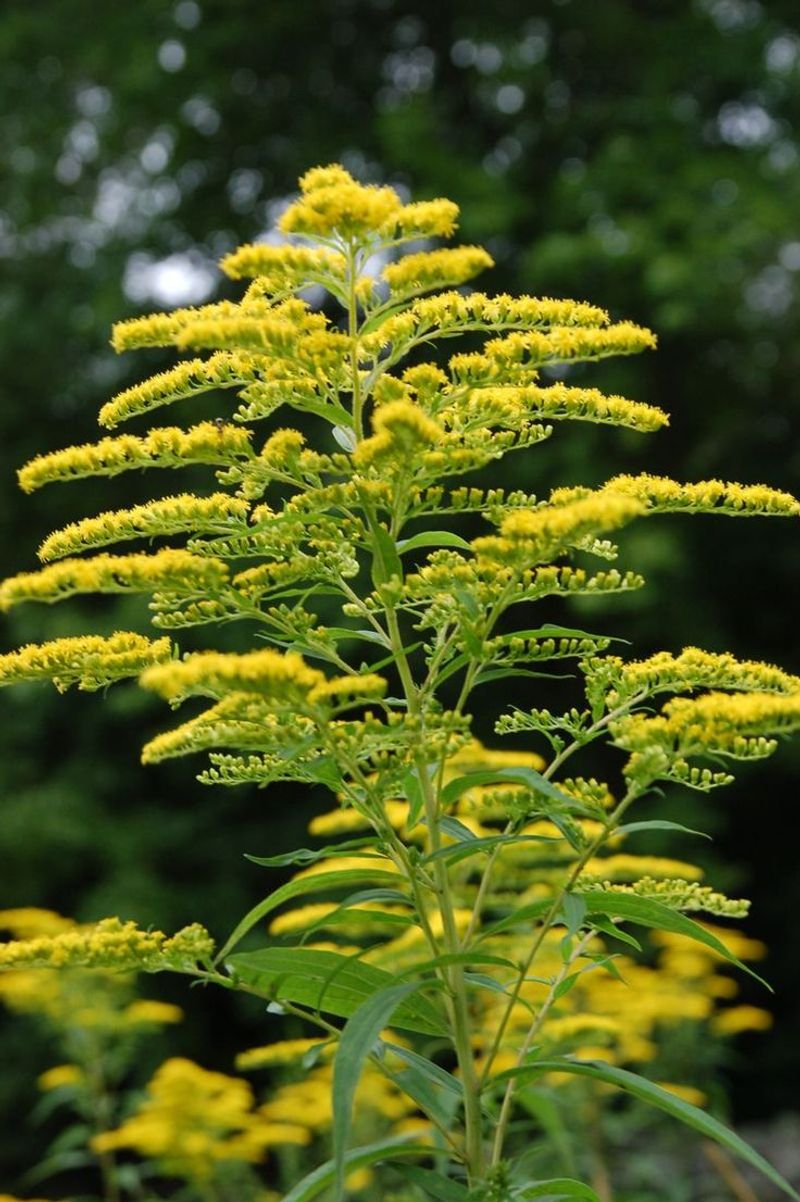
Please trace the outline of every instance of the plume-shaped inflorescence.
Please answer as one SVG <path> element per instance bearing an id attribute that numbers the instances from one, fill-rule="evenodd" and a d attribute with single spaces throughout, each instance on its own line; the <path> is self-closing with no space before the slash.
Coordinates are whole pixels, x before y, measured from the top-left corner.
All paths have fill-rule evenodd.
<path id="1" fill-rule="evenodd" d="M 648 434 L 668 424 L 657 406 L 599 391 L 587 376 L 577 384 L 553 380 L 573 365 L 655 348 L 653 333 L 582 301 L 483 293 L 464 286 L 492 260 L 481 247 L 426 248 L 456 231 L 458 207 L 443 198 L 405 204 L 392 187 L 364 185 L 335 164 L 308 172 L 278 225 L 284 241 L 242 247 L 221 261 L 229 278 L 249 281 L 241 299 L 125 320 L 113 332 L 115 349 L 175 347 L 178 364 L 106 401 L 99 413 L 103 428 L 152 419 L 166 406 L 172 423 L 38 456 L 19 471 L 22 489 L 143 469 L 208 468 L 208 487 L 72 520 L 42 541 L 40 571 L 27 571 L 0 584 L 0 607 L 106 592 L 149 596 L 152 624 L 163 632 L 236 621 L 249 623 L 257 650 L 180 652 L 169 633 L 153 639 L 134 632 L 56 640 L 0 655 L 0 684 L 50 679 L 59 687 L 96 688 L 130 676 L 174 706 L 201 697 L 206 707 L 147 743 L 145 762 L 207 752 L 200 781 L 228 785 L 293 780 L 327 786 L 341 804 L 314 832 L 328 837 L 366 830 L 365 838 L 298 856 L 291 892 L 303 909 L 278 916 L 273 934 L 302 939 L 288 970 L 280 948 L 225 960 L 241 937 L 269 913 L 269 898 L 242 923 L 220 953 L 232 981 L 272 999 L 346 1019 L 361 999 L 388 987 L 399 963 L 445 991 L 399 1004 L 397 1026 L 440 1036 L 450 1030 L 466 1101 L 464 1156 L 470 1182 L 485 1180 L 480 1093 L 505 1087 L 493 1158 L 499 1163 L 514 1084 L 494 1079 L 507 1060 L 502 1041 L 518 1033 L 512 1063 L 524 1064 L 544 1018 L 567 992 L 570 967 L 627 919 L 699 940 L 719 956 L 727 948 L 679 912 L 702 910 L 730 918 L 747 908 L 701 883 L 693 864 L 619 851 L 641 825 L 622 822 L 629 805 L 663 781 L 704 791 L 729 783 L 731 762 L 771 754 L 780 736 L 800 728 L 800 680 L 775 667 L 691 648 L 628 661 L 609 653 L 610 639 L 565 625 L 531 625 L 527 605 L 540 599 L 625 592 L 644 584 L 634 569 L 612 563 L 629 522 L 667 512 L 798 517 L 798 501 L 765 485 L 618 475 L 600 487 L 564 486 L 541 498 L 489 478 L 511 452 L 536 454 L 560 422 L 588 422 Z M 473 690 L 488 682 L 540 675 L 541 664 L 575 663 L 584 683 L 566 712 L 510 706 L 494 729 L 535 743 L 532 749 L 486 752 L 473 741 L 469 717 Z M 172 952 L 124 929 L 103 928 L 84 949 L 54 937 L 70 961 L 140 946 L 149 965 Z M 571 759 L 602 736 L 624 756 L 616 783 L 571 774 Z M 342 909 L 372 944 L 358 973 L 347 957 L 364 949 L 335 935 L 310 946 L 310 931 L 335 928 Z M 483 969 L 469 987 L 487 989 L 471 1034 L 462 967 L 470 952 Z M 220 418 L 190 424 L 193 399 L 214 391 Z M 305 901 L 317 887 L 334 894 L 340 886 L 367 890 L 358 902 Z M 530 967 L 542 948 L 563 966 L 533 977 Z M 553 924 L 567 925 L 569 938 L 557 955 Z M 33 965 L 38 950 L 5 953 Z M 489 524 L 476 538 L 475 514 Z"/>

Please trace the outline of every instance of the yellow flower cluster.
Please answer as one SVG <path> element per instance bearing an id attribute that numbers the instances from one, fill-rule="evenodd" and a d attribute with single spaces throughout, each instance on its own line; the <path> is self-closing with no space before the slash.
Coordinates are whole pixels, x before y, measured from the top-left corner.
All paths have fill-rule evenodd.
<path id="1" fill-rule="evenodd" d="M 712 653 L 693 647 L 686 647 L 677 656 L 667 652 L 660 652 L 644 660 L 625 663 L 620 657 L 608 656 L 585 665 L 589 694 L 603 695 L 608 708 L 615 708 L 623 700 L 637 694 L 651 695 L 664 691 L 676 693 L 698 689 L 732 689 L 750 692 L 789 694 L 800 692 L 800 677 L 787 673 L 775 665 L 754 661 L 739 661 L 729 653 Z"/>
<path id="2" fill-rule="evenodd" d="M 183 550 L 166 548 L 151 555 L 144 553 L 121 556 L 102 554 L 86 559 L 68 559 L 48 566 L 37 572 L 19 574 L 0 583 L 0 609 L 5 610 L 24 601 L 57 602 L 78 594 L 93 593 L 144 593 L 165 590 L 175 591 L 191 596 L 207 596 L 223 589 L 229 577 L 229 570 L 224 563 L 209 556 L 197 556 Z"/>
<path id="3" fill-rule="evenodd" d="M 235 1067 L 241 1071 L 246 1071 L 279 1065 L 293 1064 L 302 1060 L 310 1053 L 316 1053 L 320 1050 L 333 1051 L 334 1045 L 320 1039 L 308 1038 L 277 1041 L 273 1044 L 247 1049 L 236 1056 Z"/>
<path id="4" fill-rule="evenodd" d="M 141 676 L 141 684 L 171 703 L 177 703 L 192 695 L 215 697 L 233 692 L 258 694 L 279 700 L 300 701 L 325 680 L 322 673 L 307 666 L 301 657 L 295 653 L 283 654 L 268 648 L 263 650 L 238 655 L 213 652 L 202 652 L 189 655 L 183 660 L 156 665 Z"/>
<path id="5" fill-rule="evenodd" d="M 704 912 L 723 917 L 741 918 L 747 915 L 750 903 L 745 899 L 731 899 L 707 886 L 694 881 L 675 878 L 656 879 L 650 876 L 645 876 L 627 885 L 593 877 L 579 878 L 578 885 L 583 891 L 597 888 L 621 892 L 654 899 L 673 909 L 689 912 Z"/>
<path id="6" fill-rule="evenodd" d="M 567 334 L 572 327 L 604 327 L 609 319 L 605 310 L 586 303 L 568 300 L 501 294 L 494 296 L 474 292 L 468 296 L 452 291 L 416 300 L 403 311 L 385 318 L 376 330 L 361 337 L 360 344 L 366 356 L 377 356 L 388 347 L 405 348 L 434 334 L 441 338 L 470 331 L 537 330 L 543 327 L 557 327 Z"/>
<path id="7" fill-rule="evenodd" d="M 771 736 L 800 729 L 800 691 L 781 695 L 766 693 L 733 693 L 711 692 L 694 699 L 676 697 L 665 705 L 660 716 L 650 718 L 638 713 L 611 725 L 615 740 L 620 747 L 640 753 L 654 746 L 669 751 L 676 749 L 683 755 L 710 752 L 735 755 L 747 753 L 749 740 L 766 740 Z M 774 748 L 770 745 L 764 748 L 765 754 Z"/>
<path id="8" fill-rule="evenodd" d="M 176 427 L 155 428 L 143 437 L 128 435 L 104 439 L 97 443 L 68 447 L 33 459 L 18 472 L 19 484 L 25 492 L 31 492 L 50 482 L 66 481 L 93 476 L 114 476 L 124 471 L 136 469 L 181 467 L 196 464 L 227 465 L 252 456 L 251 431 L 233 425 L 203 422 L 186 430 Z"/>
<path id="9" fill-rule="evenodd" d="M 344 241 L 376 234 L 383 228 L 391 225 L 402 207 L 398 194 L 392 188 L 358 184 L 342 166 L 335 165 L 309 170 L 300 180 L 301 198 L 287 208 L 278 223 L 282 233 L 337 238 Z"/>
<path id="10" fill-rule="evenodd" d="M 566 505 L 546 505 L 534 510 L 521 510 L 510 513 L 501 522 L 499 536 L 480 537 L 471 543 L 480 564 L 484 561 L 526 566 L 547 563 L 587 536 L 600 534 L 622 526 L 644 512 L 642 504 L 634 499 L 604 488 Z"/>
<path id="11" fill-rule="evenodd" d="M 69 1063 L 68 1064 L 56 1065 L 38 1076 L 37 1083 L 39 1089 L 45 1092 L 81 1084 L 84 1078 L 83 1070 L 78 1065 Z"/>
<path id="12" fill-rule="evenodd" d="M 762 485 L 744 485 L 716 480 L 702 481 L 694 483 L 679 483 L 667 478 L 643 474 L 638 476 L 618 475 L 607 482 L 607 487 L 629 494 L 644 503 L 649 510 L 661 512 L 681 511 L 698 512 L 710 512 L 740 516 L 758 515 L 789 516 L 800 516 L 800 502 L 788 493 Z"/>
<path id="13" fill-rule="evenodd" d="M 456 383 L 477 385 L 507 382 L 528 383 L 540 365 L 572 361 L 589 361 L 616 355 L 634 354 L 655 347 L 656 339 L 650 331 L 629 322 L 620 322 L 607 327 L 589 328 L 552 326 L 547 332 L 533 330 L 513 333 L 486 343 L 482 352 L 453 355 L 448 364 Z"/>
<path id="14" fill-rule="evenodd" d="M 116 918 L 103 919 L 93 927 L 82 927 L 59 934 L 0 944 L 0 969 L 49 968 L 107 968 L 150 971 L 169 969 L 177 971 L 192 971 L 198 962 L 209 959 L 213 952 L 213 940 L 199 924 L 191 924 L 170 938 L 158 931 L 142 931 L 132 922 L 122 922 Z"/>
<path id="15" fill-rule="evenodd" d="M 121 510 L 107 512 L 72 523 L 53 533 L 43 542 L 39 550 L 39 558 L 45 562 L 119 541 L 187 533 L 212 532 L 226 534 L 246 521 L 250 507 L 245 500 L 217 492 L 205 498 L 189 494 L 179 494 Z"/>
<path id="16" fill-rule="evenodd" d="M 258 360 L 252 356 L 237 352 L 222 351 L 205 360 L 195 359 L 181 363 L 117 394 L 101 408 L 98 419 L 101 426 L 112 429 L 121 422 L 168 404 L 217 388 L 243 387 L 258 378 Z M 162 345 L 171 341 L 164 328 L 171 330 L 183 328 L 174 314 L 138 318 L 115 327 L 115 344 L 118 350 L 141 345 Z M 151 326 L 161 331 L 157 340 L 143 341 L 146 330 Z M 183 309 L 182 313 L 193 313 Z"/>
<path id="17" fill-rule="evenodd" d="M 74 928 L 76 924 L 73 920 L 65 917 L 54 911 L 33 907 L 21 907 L 0 911 L 0 930 L 7 931 L 17 939 L 29 939 L 34 937 L 55 935 Z"/>
<path id="18" fill-rule="evenodd" d="M 231 279 L 258 277 L 260 285 L 264 292 L 271 293 L 305 287 L 311 282 L 332 278 L 338 282 L 343 281 L 346 268 L 346 258 L 340 253 L 323 248 L 287 245 L 251 244 L 242 246 L 220 260 L 220 268 Z"/>
<path id="19" fill-rule="evenodd" d="M 275 714 L 267 699 L 256 694 L 233 692 L 191 720 L 157 736 L 143 747 L 142 763 L 151 763 L 211 748 L 265 748 L 282 746 L 286 737 L 285 722 Z M 302 739 L 314 733 L 312 720 L 293 713 L 291 720 L 294 735 Z"/>
<path id="20" fill-rule="evenodd" d="M 568 419 L 620 426 L 643 432 L 654 431 L 668 424 L 668 415 L 660 408 L 614 395 L 606 395 L 596 389 L 573 387 L 558 383 L 547 387 L 532 385 L 521 387 L 483 387 L 474 394 L 482 405 L 496 404 L 504 407 L 511 417 L 514 413 L 535 414 L 551 420 Z"/>
<path id="21" fill-rule="evenodd" d="M 663 857 L 640 855 L 617 854 L 611 856 L 599 857 L 589 860 L 583 869 L 581 880 L 584 884 L 590 879 L 608 882 L 629 882 L 645 877 L 661 880 L 677 877 L 690 881 L 699 881 L 703 876 L 703 870 L 696 865 Z"/>
<path id="22" fill-rule="evenodd" d="M 0 685 L 50 680 L 60 692 L 74 684 L 83 690 L 92 691 L 126 677 L 137 676 L 148 667 L 166 662 L 171 656 L 171 644 L 168 638 L 152 640 L 135 633 L 117 632 L 106 638 L 99 636 L 79 636 L 54 640 L 43 644 L 31 644 L 0 656 Z"/>
<path id="23" fill-rule="evenodd" d="M 262 1110 L 255 1110 L 251 1087 L 243 1080 L 207 1070 L 186 1059 L 174 1058 L 163 1063 L 149 1083 L 145 1097 L 136 1112 L 116 1129 L 94 1136 L 92 1147 L 100 1153 L 129 1148 L 158 1163 L 163 1173 L 194 1183 L 205 1184 L 212 1180 L 220 1162 L 258 1163 L 264 1159 L 268 1146 L 284 1143 L 308 1143 L 305 1127 L 268 1120 Z"/>
<path id="24" fill-rule="evenodd" d="M 332 1098 L 333 1065 L 323 1062 L 305 1074 L 301 1080 L 288 1082 L 280 1087 L 271 1099 L 261 1107 L 261 1113 L 272 1122 L 296 1125 L 307 1130 L 309 1140 L 311 1136 L 328 1131 L 333 1119 Z M 358 1116 L 371 1111 L 394 1124 L 415 1112 L 416 1107 L 413 1101 L 375 1068 L 368 1066 L 362 1075 L 355 1096 L 355 1111 Z"/>
<path id="25" fill-rule="evenodd" d="M 123 320 L 113 325 L 111 344 L 117 352 L 146 347 L 157 347 L 171 345 L 180 330 L 192 321 L 235 316 L 240 312 L 240 306 L 233 302 L 223 301 L 196 307 L 177 308 L 168 313 L 156 313 Z M 197 359 L 196 364 L 203 366 L 203 361 Z M 193 366 L 188 364 L 179 366 Z"/>
<path id="26" fill-rule="evenodd" d="M 378 468 L 392 462 L 407 465 L 418 451 L 435 444 L 443 435 L 442 428 L 422 412 L 413 402 L 399 400 L 383 405 L 375 411 L 373 418 L 373 435 L 359 443 L 353 454 L 353 461 L 360 468 Z"/>
<path id="27" fill-rule="evenodd" d="M 459 247 L 409 254 L 384 268 L 382 275 L 393 294 L 405 295 L 437 288 L 444 288 L 460 285 L 495 264 L 490 255 L 481 246 L 459 246 Z"/>
<path id="28" fill-rule="evenodd" d="M 0 972 L 0 1000 L 11 1010 L 43 1017 L 58 1033 L 82 1030 L 91 1033 L 91 1039 L 80 1046 L 92 1049 L 99 1035 L 113 1042 L 120 1036 L 139 1034 L 161 1026 L 180 1022 L 183 1016 L 179 1007 L 149 999 L 132 999 L 134 977 L 129 973 L 112 969 L 61 967 L 53 969 L 41 967 Z"/>

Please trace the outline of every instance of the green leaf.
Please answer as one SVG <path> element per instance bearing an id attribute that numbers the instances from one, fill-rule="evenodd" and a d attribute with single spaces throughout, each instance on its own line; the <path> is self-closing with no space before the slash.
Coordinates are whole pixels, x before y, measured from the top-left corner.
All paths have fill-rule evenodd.
<path id="1" fill-rule="evenodd" d="M 354 629 L 343 627 L 325 627 L 325 635 L 337 641 L 352 640 L 360 640 L 386 647 L 386 639 L 381 636 L 377 631 L 370 629 Z"/>
<path id="2" fill-rule="evenodd" d="M 647 927 L 687 936 L 713 950 L 726 960 L 758 981 L 772 992 L 767 982 L 730 952 L 722 942 L 695 921 L 655 900 L 614 891 L 591 890 L 582 894 L 589 914 L 600 913 L 613 917 L 618 917 Z"/>
<path id="3" fill-rule="evenodd" d="M 515 667 L 500 667 L 481 672 L 474 682 L 474 687 L 497 680 L 507 678 L 520 678 L 569 679 L 573 678 L 570 674 L 562 673 L 552 673 L 535 671 L 514 666 Z"/>
<path id="4" fill-rule="evenodd" d="M 398 891 L 381 889 L 359 890 L 346 898 L 331 912 L 302 928 L 304 941 L 314 931 L 331 925 L 342 916 L 346 916 L 348 921 L 403 926 L 415 925 L 418 921 L 415 915 L 407 913 L 399 914 L 377 910 L 359 910 L 354 908 L 365 903 L 378 901 L 404 905 L 407 909 L 410 905 L 408 897 Z"/>
<path id="5" fill-rule="evenodd" d="M 273 947 L 249 953 L 240 953 L 229 958 L 225 964 L 233 977 L 277 1002 L 284 1000 L 339 1017 L 349 1018 L 366 1001 L 378 992 L 396 984 L 396 978 L 390 973 L 359 960 L 357 956 L 306 948 L 283 948 Z M 446 1035 L 448 1027 L 430 1001 L 418 997 L 400 1004 L 395 1015 L 395 1025 L 402 1029 L 429 1034 Z M 423 984 L 429 988 L 436 983 L 429 981 L 414 983 L 418 990 Z"/>
<path id="6" fill-rule="evenodd" d="M 403 788 L 404 794 L 409 804 L 409 812 L 407 822 L 408 829 L 412 830 L 417 824 L 424 808 L 425 800 L 421 781 L 417 769 L 409 769 L 403 777 Z M 426 771 L 437 769 L 435 765 L 426 765 Z"/>
<path id="7" fill-rule="evenodd" d="M 576 1171 L 575 1157 L 572 1145 L 572 1132 L 562 1116 L 559 1106 L 548 1091 L 524 1086 L 517 1091 L 517 1101 L 540 1125 L 552 1148 L 561 1161 L 564 1169 L 567 1173 Z"/>
<path id="8" fill-rule="evenodd" d="M 440 956 L 432 956 L 430 960 L 426 960 L 419 964 L 415 964 L 413 968 L 407 968 L 404 973 L 398 973 L 400 978 L 409 976 L 413 973 L 429 972 L 432 968 L 447 968 L 452 964 L 495 964 L 505 968 L 519 969 L 519 965 L 512 960 L 508 960 L 503 956 L 486 955 L 485 953 L 469 950 L 462 952 L 445 952 Z"/>
<path id="9" fill-rule="evenodd" d="M 448 1092 L 459 1100 L 463 1102 L 463 1087 L 461 1081 L 452 1074 L 434 1063 L 427 1058 L 411 1050 L 389 1042 L 384 1042 L 385 1048 L 409 1065 L 415 1068 L 432 1082 Z"/>
<path id="10" fill-rule="evenodd" d="M 485 927 L 477 937 L 481 940 L 493 935 L 501 933 L 531 920 L 535 920 L 542 917 L 549 912 L 553 904 L 551 899 L 543 899 L 521 908 Z"/>
<path id="11" fill-rule="evenodd" d="M 712 837 L 704 832 L 693 829 L 672 821 L 655 819 L 651 820 L 633 822 L 613 828 L 613 835 L 629 834 L 646 831 L 672 831 L 710 839 Z"/>
<path id="12" fill-rule="evenodd" d="M 591 928 L 609 937 L 615 938 L 641 952 L 642 947 L 638 940 L 604 916 L 599 917 L 595 914 L 590 920 L 588 924 Z"/>
<path id="13" fill-rule="evenodd" d="M 705 1137 L 713 1140 L 760 1171 L 772 1182 L 796 1201 L 800 1202 L 800 1196 L 784 1178 L 763 1157 L 736 1134 L 710 1115 L 650 1081 L 630 1071 L 598 1061 L 582 1061 L 565 1058 L 554 1058 L 538 1061 L 533 1065 L 500 1073 L 494 1081 L 507 1080 L 515 1076 L 529 1078 L 540 1073 L 561 1072 L 592 1078 L 617 1087 L 678 1119 Z"/>
<path id="14" fill-rule="evenodd" d="M 427 855 L 422 859 L 421 863 L 426 864 L 438 859 L 444 859 L 449 863 L 456 863 L 484 851 L 489 851 L 500 845 L 517 844 L 528 842 L 561 842 L 561 840 L 551 836 L 496 835 L 481 837 L 473 836 L 469 843 L 465 840 L 453 846 L 443 847 Z"/>
<path id="15" fill-rule="evenodd" d="M 349 1019 L 342 1032 L 334 1061 L 332 1092 L 335 1181 L 334 1190 L 335 1202 L 342 1202 L 346 1167 L 345 1155 L 350 1132 L 355 1095 L 365 1062 L 374 1049 L 381 1032 L 404 1002 L 424 987 L 424 982 L 417 981 L 391 985 L 380 989 L 362 1003 Z"/>
<path id="16" fill-rule="evenodd" d="M 399 875 L 376 867 L 375 870 L 365 868 L 341 870 L 324 873 L 317 873 L 297 878 L 276 890 L 250 910 L 238 924 L 216 957 L 214 963 L 220 963 L 251 929 L 257 923 L 285 902 L 302 895 L 351 885 L 377 881 L 390 882 L 397 885 Z M 383 862 L 376 856 L 376 865 Z"/>
<path id="17" fill-rule="evenodd" d="M 569 935 L 577 934 L 587 914 L 587 908 L 585 900 L 581 894 L 572 892 L 566 892 L 561 903 L 561 911 Z"/>
<path id="18" fill-rule="evenodd" d="M 387 1070 L 388 1077 L 412 1100 L 423 1113 L 434 1121 L 440 1128 L 449 1129 L 451 1124 L 453 1109 L 450 1098 L 443 1099 L 440 1092 L 433 1088 L 426 1077 L 415 1068 L 408 1067 L 398 1072 L 394 1073 Z"/>
<path id="19" fill-rule="evenodd" d="M 524 1186 L 518 1196 L 522 1199 L 542 1198 L 547 1202 L 558 1202 L 562 1199 L 579 1199 L 583 1202 L 602 1202 L 598 1194 L 587 1185 L 577 1180 L 570 1178 L 557 1178 Z"/>
<path id="20" fill-rule="evenodd" d="M 569 992 L 577 982 L 582 972 L 576 972 L 562 979 L 555 988 L 553 992 L 554 1000 L 559 1000 Z"/>
<path id="21" fill-rule="evenodd" d="M 573 811 L 583 812 L 583 808 L 577 800 L 562 792 L 540 773 L 534 769 L 525 767 L 514 767 L 505 769 L 477 771 L 455 778 L 443 789 L 441 799 L 443 807 L 447 807 L 452 804 L 465 792 L 474 787 L 495 783 L 500 784 L 507 783 L 526 786 L 535 792 L 558 802 L 561 807 Z"/>
<path id="22" fill-rule="evenodd" d="M 351 854 L 354 851 L 369 847 L 374 847 L 375 839 L 367 837 L 336 844 L 313 850 L 301 848 L 281 855 L 270 857 L 259 857 L 245 853 L 245 859 L 260 866 L 271 867 L 277 867 L 295 865 L 308 865 L 316 862 L 321 859 Z"/>
<path id="23" fill-rule="evenodd" d="M 394 539 L 384 526 L 376 523 L 369 526 L 375 542 L 375 552 L 372 563 L 372 580 L 376 587 L 386 583 L 394 577 L 403 580 L 403 570 Z"/>
<path id="24" fill-rule="evenodd" d="M 429 1197 L 434 1199 L 438 1202 L 468 1202 L 471 1196 L 467 1187 L 437 1172 L 409 1165 L 396 1166 L 398 1173 L 420 1189 Z"/>
<path id="25" fill-rule="evenodd" d="M 350 1151 L 344 1157 L 346 1172 L 388 1160 L 392 1161 L 399 1158 L 412 1157 L 431 1158 L 431 1146 L 408 1142 L 412 1137 L 405 1139 L 396 1137 L 379 1141 Z M 314 1170 L 299 1182 L 283 1197 L 282 1202 L 309 1202 L 320 1195 L 334 1183 L 336 1176 L 335 1162 L 331 1160 Z"/>
<path id="26" fill-rule="evenodd" d="M 396 545 L 396 550 L 400 554 L 423 547 L 453 547 L 470 551 L 472 550 L 470 543 L 462 537 L 449 531 L 424 531 L 409 538 L 398 541 Z"/>
<path id="27" fill-rule="evenodd" d="M 441 831 L 453 838 L 460 843 L 465 842 L 469 843 L 477 840 L 477 836 L 465 825 L 457 819 L 451 816 L 444 816 L 439 820 L 438 824 Z"/>

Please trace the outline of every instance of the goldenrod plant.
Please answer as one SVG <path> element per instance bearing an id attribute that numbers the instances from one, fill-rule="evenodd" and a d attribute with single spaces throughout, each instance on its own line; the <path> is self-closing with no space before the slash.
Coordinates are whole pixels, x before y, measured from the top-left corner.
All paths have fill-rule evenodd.
<path id="1" fill-rule="evenodd" d="M 209 934 L 194 926 L 170 938 L 109 918 L 94 929 L 14 942 L 0 947 L 0 968 L 79 966 L 175 971 L 265 1000 L 318 1036 L 334 1059 L 307 1069 L 329 1100 L 333 1155 L 291 1183 L 283 1202 L 342 1197 L 356 1190 L 351 1173 L 377 1166 L 401 1197 L 466 1202 L 600 1196 L 577 1177 L 542 1178 L 529 1154 L 538 1098 L 557 1080 L 598 1082 L 658 1107 L 756 1166 L 796 1198 L 777 1172 L 707 1111 L 621 1063 L 646 1060 L 664 1014 L 689 1008 L 693 982 L 706 1016 L 705 968 L 648 1015 L 633 930 L 742 966 L 730 936 L 690 915 L 737 919 L 748 907 L 701 881 L 695 865 L 636 855 L 636 836 L 674 825 L 652 814 L 663 785 L 706 792 L 728 784 L 736 762 L 763 758 L 800 725 L 800 679 L 770 665 L 689 647 L 626 660 L 604 634 L 535 619 L 534 603 L 630 592 L 645 583 L 634 569 L 616 566 L 616 539 L 632 521 L 668 513 L 798 517 L 800 503 L 769 486 L 620 474 L 600 487 L 560 486 L 544 497 L 503 486 L 497 468 L 507 454 L 534 458 L 560 421 L 592 422 L 648 434 L 668 423 L 659 407 L 552 379 L 550 368 L 654 349 L 654 334 L 585 302 L 466 291 L 463 286 L 492 260 L 479 246 L 429 250 L 430 240 L 455 233 L 458 207 L 444 198 L 406 204 L 391 187 L 364 186 L 337 165 L 309 170 L 278 225 L 285 242 L 246 246 L 221 261 L 228 277 L 250 281 L 242 298 L 124 321 L 113 331 L 116 350 L 168 346 L 196 355 L 111 399 L 99 412 L 106 429 L 213 390 L 231 394 L 219 420 L 112 436 L 38 457 L 19 473 L 23 489 L 134 470 L 209 465 L 217 481 L 204 494 L 183 492 L 71 522 L 43 540 L 42 565 L 0 585 L 2 607 L 96 593 L 148 595 L 156 638 L 132 631 L 57 639 L 0 655 L 0 683 L 50 680 L 59 688 L 97 689 L 132 676 L 174 708 L 192 702 L 192 715 L 145 745 L 145 763 L 207 752 L 200 782 L 227 786 L 295 781 L 328 788 L 339 807 L 314 824 L 326 845 L 256 860 L 297 872 L 253 908 L 214 952 Z M 353 1144 L 357 1086 L 365 1072 L 381 1074 L 402 1095 L 409 1128 Z M 254 640 L 247 651 L 179 651 L 175 631 L 247 621 Z M 472 721 L 491 681 L 504 681 L 510 705 L 494 722 L 506 748 L 483 748 Z M 566 670 L 579 676 L 568 707 L 520 704 L 533 679 Z M 595 779 L 590 747 L 602 739 L 620 755 L 612 780 Z M 302 413 L 305 433 L 279 423 L 286 408 Z"/>
<path id="2" fill-rule="evenodd" d="M 66 1124 L 35 1168 L 36 1184 L 70 1170 L 96 1169 L 104 1202 L 119 1202 L 123 1178 L 113 1151 L 93 1144 L 113 1128 L 122 1113 L 130 1074 L 140 1052 L 142 1041 L 183 1018 L 182 1010 L 173 1004 L 137 995 L 135 974 L 90 966 L 91 957 L 82 956 L 83 967 L 71 967 L 69 956 L 58 956 L 55 947 L 86 946 L 87 934 L 77 923 L 52 911 L 28 907 L 0 912 L 0 931 L 15 938 L 14 946 L 35 947 L 40 939 L 47 942 L 51 967 L 45 969 L 22 967 L 4 972 L 0 977 L 0 1001 L 13 1012 L 31 1016 L 43 1029 L 61 1060 L 40 1074 L 37 1084 L 47 1100 L 44 1110 L 48 1116 L 56 1107 L 69 1116 Z M 87 937 L 96 938 L 93 928 Z"/>

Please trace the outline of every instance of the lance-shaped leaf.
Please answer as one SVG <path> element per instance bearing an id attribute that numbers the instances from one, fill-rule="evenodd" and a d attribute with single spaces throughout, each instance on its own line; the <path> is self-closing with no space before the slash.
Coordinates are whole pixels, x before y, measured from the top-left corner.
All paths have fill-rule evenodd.
<path id="1" fill-rule="evenodd" d="M 339 1017 L 350 1018 L 368 999 L 396 983 L 393 975 L 370 964 L 362 963 L 356 956 L 315 949 L 273 947 L 250 953 L 241 953 L 228 958 L 225 965 L 235 979 L 277 1002 L 283 1000 Z M 425 998 L 410 998 L 396 1005 L 393 1024 L 402 1029 L 428 1034 L 445 1035 L 448 1027 L 434 1005 Z M 428 980 L 425 985 L 430 988 L 434 984 Z M 414 987 L 419 990 L 421 983 L 417 982 Z"/>
<path id="2" fill-rule="evenodd" d="M 535 1064 L 505 1071 L 494 1078 L 494 1082 L 531 1079 L 543 1073 L 561 1072 L 591 1078 L 617 1087 L 676 1118 L 759 1170 L 771 1181 L 796 1202 L 800 1202 L 800 1196 L 774 1167 L 735 1133 L 709 1114 L 639 1075 L 606 1063 L 592 1060 L 581 1061 L 565 1057 L 539 1060 Z"/>

